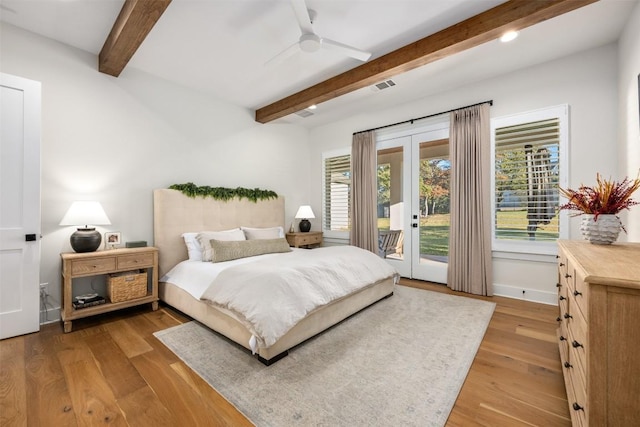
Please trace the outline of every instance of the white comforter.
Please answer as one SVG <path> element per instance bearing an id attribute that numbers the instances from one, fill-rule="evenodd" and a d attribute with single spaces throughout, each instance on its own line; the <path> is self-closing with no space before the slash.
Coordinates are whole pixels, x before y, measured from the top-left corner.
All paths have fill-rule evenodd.
<path id="1" fill-rule="evenodd" d="M 231 311 L 248 329 L 253 335 L 251 346 L 254 351 L 261 347 L 269 347 L 285 334 L 299 321 L 316 309 L 352 293 L 357 290 L 387 278 L 398 277 L 396 270 L 375 254 L 352 246 L 336 246 L 315 249 L 296 251 L 228 268 L 218 274 L 201 298 L 212 304 Z"/>

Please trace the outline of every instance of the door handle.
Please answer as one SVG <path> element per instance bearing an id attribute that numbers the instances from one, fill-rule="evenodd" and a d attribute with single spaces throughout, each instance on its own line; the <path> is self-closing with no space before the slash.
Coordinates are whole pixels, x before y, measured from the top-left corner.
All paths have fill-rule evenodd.
<path id="1" fill-rule="evenodd" d="M 26 234 L 25 237 L 25 241 L 36 241 L 36 235 L 35 233 L 33 234 Z"/>

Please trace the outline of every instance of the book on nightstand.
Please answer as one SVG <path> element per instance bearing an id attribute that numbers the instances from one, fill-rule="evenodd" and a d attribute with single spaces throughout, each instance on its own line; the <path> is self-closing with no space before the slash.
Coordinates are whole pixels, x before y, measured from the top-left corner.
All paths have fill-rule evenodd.
<path id="1" fill-rule="evenodd" d="M 94 294 L 90 294 L 88 295 L 83 295 L 75 297 L 72 304 L 75 309 L 79 309 L 104 304 L 106 303 L 106 299 L 100 295 Z"/>

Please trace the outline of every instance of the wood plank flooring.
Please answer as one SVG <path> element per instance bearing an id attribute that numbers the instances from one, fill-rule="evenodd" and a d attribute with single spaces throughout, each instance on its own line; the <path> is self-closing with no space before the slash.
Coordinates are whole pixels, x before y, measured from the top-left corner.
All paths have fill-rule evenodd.
<path id="1" fill-rule="evenodd" d="M 37 333 L 0 341 L 0 426 L 73 426 L 96 425 L 133 426 L 246 426 L 253 425 L 229 403 L 155 338 L 151 333 L 191 320 L 182 314 L 166 306 L 155 312 L 143 306 L 91 318 L 74 321 L 74 332 L 64 335 L 61 324 L 46 325 Z M 496 302 L 496 310 L 446 426 L 570 426 L 570 419 L 555 336 L 557 307 L 498 297 L 479 298 Z M 445 286 L 404 279 L 402 285 L 452 294 Z"/>

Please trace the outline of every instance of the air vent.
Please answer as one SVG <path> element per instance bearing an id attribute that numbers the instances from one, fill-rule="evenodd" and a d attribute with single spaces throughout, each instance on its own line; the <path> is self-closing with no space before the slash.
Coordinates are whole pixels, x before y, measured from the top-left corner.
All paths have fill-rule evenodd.
<path id="1" fill-rule="evenodd" d="M 305 110 L 301 110 L 295 113 L 297 115 L 304 118 L 314 115 L 315 114 L 311 112 L 306 109 Z"/>
<path id="2" fill-rule="evenodd" d="M 389 79 L 371 86 L 372 91 L 380 91 L 396 85 L 396 84 L 393 80 Z"/>

